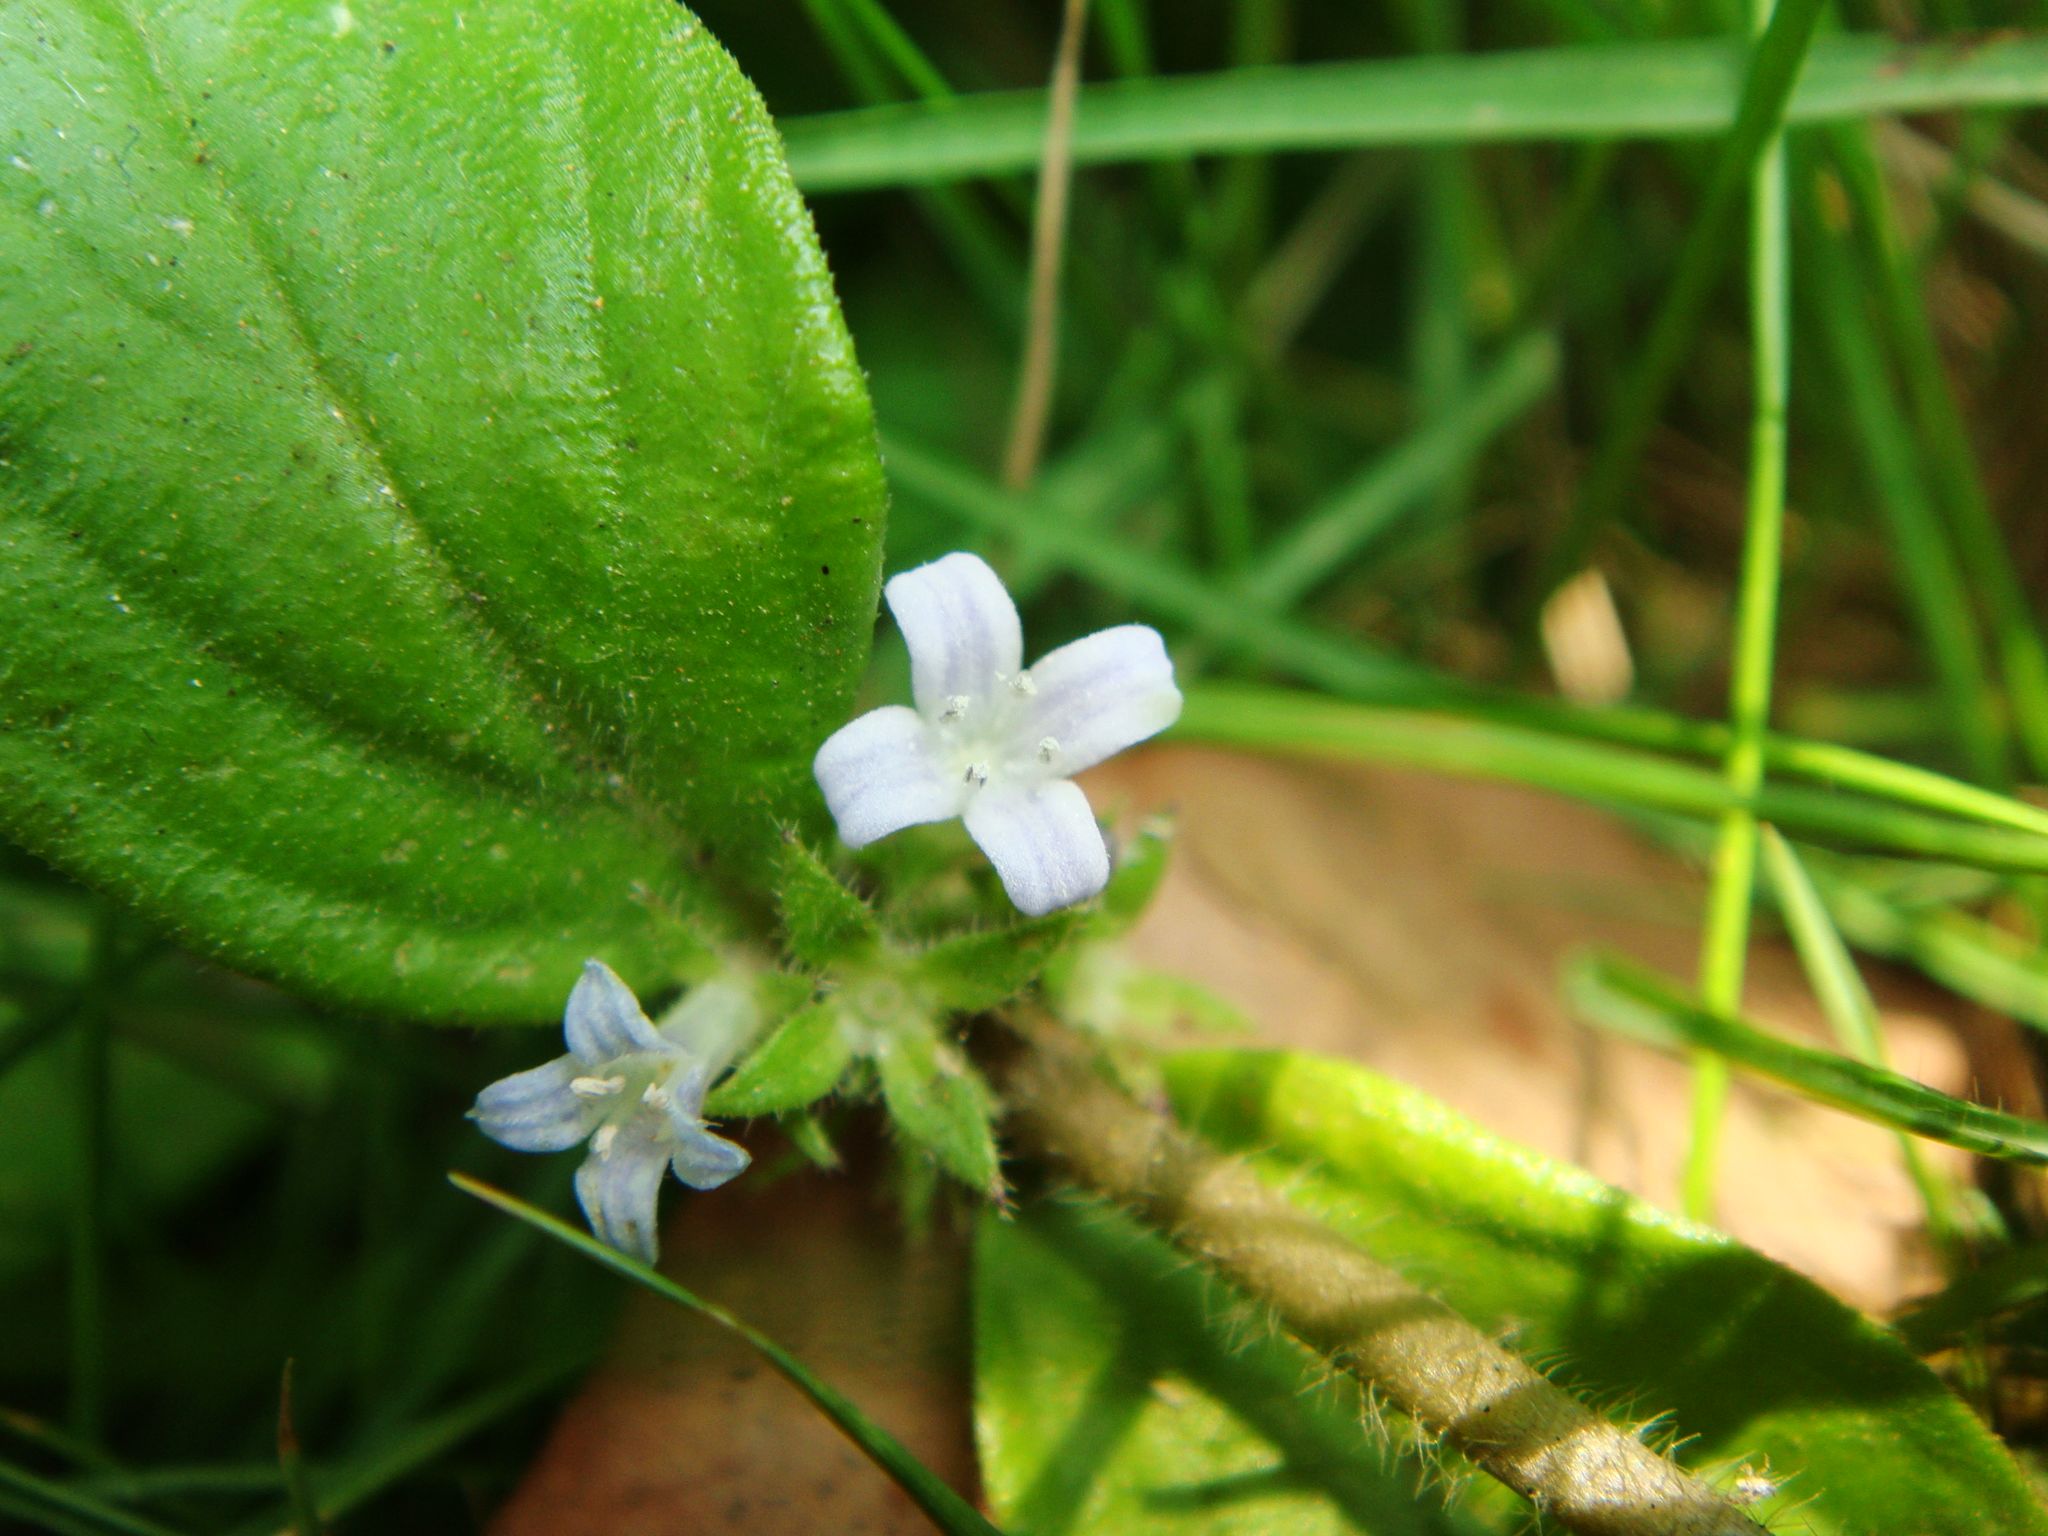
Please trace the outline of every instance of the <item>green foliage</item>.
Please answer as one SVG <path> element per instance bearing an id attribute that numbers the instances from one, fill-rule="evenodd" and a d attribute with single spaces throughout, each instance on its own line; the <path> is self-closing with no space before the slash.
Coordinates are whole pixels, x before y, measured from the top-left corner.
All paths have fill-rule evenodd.
<path id="1" fill-rule="evenodd" d="M 943 1038 L 934 1026 L 900 1018 L 872 1054 L 890 1120 L 900 1136 L 930 1155 L 941 1168 L 978 1191 L 1000 1200 L 1004 1189 L 992 1130 L 993 1098 L 986 1083 L 953 1042 Z"/>
<path id="2" fill-rule="evenodd" d="M 1086 923 L 1087 918 L 1070 910 L 953 935 L 924 946 L 906 964 L 918 990 L 940 1008 L 966 1013 L 983 1011 L 1014 998 L 1032 983 Z"/>
<path id="3" fill-rule="evenodd" d="M 991 1507 L 1020 1536 L 1137 1536 L 1170 1531 L 1179 1536 L 1472 1536 L 1502 1528 L 1479 1514 L 1491 1497 L 1476 1486 L 1460 1499 L 1413 1461 L 1397 1465 L 1372 1441 L 1360 1393 L 1343 1379 L 1322 1375 L 1309 1352 L 1250 1316 L 1153 1233 L 1105 1207 L 1039 1203 L 1009 1217 L 985 1212 L 977 1229 L 975 1255 L 975 1407 L 978 1444 Z"/>
<path id="4" fill-rule="evenodd" d="M 854 892 L 844 885 L 813 849 L 793 835 L 786 838 L 775 868 L 775 894 L 785 948 L 796 963 L 822 971 L 841 961 L 857 958 L 874 949 L 881 941 L 881 928 L 872 909 Z"/>
<path id="5" fill-rule="evenodd" d="M 1362 60 L 1285 69 L 1260 69 L 1102 85 L 1083 91 L 1072 149 L 1079 164 L 1181 158 L 1207 153 L 1340 148 L 1395 144 L 1684 136 L 1725 132 L 1736 122 L 1743 50 L 1738 43 L 1704 38 L 1633 45 L 1523 51 L 1515 54 Z M 799 181 L 814 192 L 925 184 L 1028 169 L 1039 156 L 1044 102 L 1038 93 L 1018 91 L 795 120 L 785 125 Z M 1787 121 L 1803 123 L 1948 106 L 2037 104 L 2048 97 L 2048 39 L 2017 35 L 1963 48 L 1901 51 L 1891 37 L 1873 34 L 1822 39 L 1786 111 Z"/>
<path id="6" fill-rule="evenodd" d="M 1604 1027 L 1666 1049 L 1707 1051 L 1790 1087 L 1807 1097 L 1895 1129 L 1961 1147 L 1981 1155 L 2030 1163 L 2048 1163 L 2048 1123 L 2013 1115 L 1944 1094 L 1884 1068 L 1777 1037 L 1748 1021 L 1708 1011 L 1664 978 L 1616 956 L 1591 956 L 1572 964 L 1566 978 L 1566 993 L 1578 1011 Z"/>
<path id="7" fill-rule="evenodd" d="M 760 1115 L 802 1109 L 834 1091 L 854 1058 L 855 1048 L 843 1007 L 830 998 L 803 1006 L 783 1020 L 708 1099 L 707 1112 L 720 1117 Z"/>
<path id="8" fill-rule="evenodd" d="M 1663 1414 L 1689 1465 L 1704 1468 L 1764 1467 L 1785 1489 L 1763 1512 L 1792 1510 L 1818 1536 L 1885 1530 L 1948 1530 L 1962 1510 L 1981 1536 L 2048 1532 L 2048 1517 L 2003 1450 L 1954 1396 L 1890 1336 L 1800 1277 L 1708 1230 L 1680 1223 L 1576 1170 L 1499 1141 L 1420 1094 L 1351 1064 L 1289 1053 L 1203 1051 L 1170 1059 L 1167 1083 L 1181 1114 L 1221 1148 L 1245 1153 L 1334 1228 L 1419 1281 L 1485 1328 L 1510 1330 L 1520 1353 L 1555 1363 L 1555 1378 L 1594 1401 L 1624 1403 L 1634 1419 Z"/>
<path id="9" fill-rule="evenodd" d="M 19 136 L 0 214 L 0 408 L 8 482 L 0 508 L 0 609 L 12 638 L 0 662 L 0 803 L 15 836 L 210 950 L 329 998 L 414 1017 L 541 1018 L 555 1011 L 582 958 L 599 953 L 637 986 L 656 989 L 696 962 L 702 928 L 761 888 L 779 824 L 814 822 L 809 754 L 846 712 L 869 645 L 883 502 L 866 396 L 821 258 L 757 97 L 688 11 L 616 0 L 559 11 L 501 5 L 461 16 L 421 0 L 357 12 L 255 1 L 120 12 L 73 4 L 10 23 L 0 86 Z"/>

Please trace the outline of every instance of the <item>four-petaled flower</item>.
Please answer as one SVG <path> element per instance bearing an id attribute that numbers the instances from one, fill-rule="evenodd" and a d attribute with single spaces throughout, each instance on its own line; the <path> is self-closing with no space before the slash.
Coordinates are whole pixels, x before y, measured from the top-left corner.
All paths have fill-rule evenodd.
<path id="1" fill-rule="evenodd" d="M 748 1167 L 749 1153 L 707 1129 L 701 1111 L 708 1087 L 750 1032 L 756 1006 L 748 990 L 730 982 L 710 982 L 694 990 L 659 1029 L 646 1017 L 630 989 L 605 964 L 591 959 L 570 995 L 563 1019 L 568 1054 L 483 1088 L 470 1114 L 487 1136 L 518 1151 L 563 1151 L 588 1139 L 591 1150 L 575 1176 L 575 1192 L 594 1233 L 604 1242 L 652 1263 L 656 1256 L 658 1195 L 665 1168 L 690 1187 L 706 1190 L 725 1184 Z"/>
<path id="2" fill-rule="evenodd" d="M 890 579 L 884 593 L 909 648 L 916 708 L 888 706 L 859 717 L 828 738 L 815 757 L 814 772 L 846 844 L 857 848 L 904 827 L 961 817 L 972 840 L 989 856 L 1015 906 L 1035 917 L 1088 898 L 1104 888 L 1109 870 L 1108 850 L 1085 797 L 1069 777 L 1172 725 L 1182 708 L 1170 661 L 1157 631 L 1139 624 L 1110 628 L 1056 649 L 1025 670 L 1018 612 L 993 569 L 972 554 L 955 553 Z"/>

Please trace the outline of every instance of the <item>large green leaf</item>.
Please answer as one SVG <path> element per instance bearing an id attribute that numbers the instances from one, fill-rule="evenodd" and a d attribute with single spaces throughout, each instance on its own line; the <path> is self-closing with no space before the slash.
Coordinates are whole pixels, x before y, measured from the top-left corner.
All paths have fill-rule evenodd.
<path id="1" fill-rule="evenodd" d="M 819 252 L 758 98 L 688 11 L 652 0 L 446 7 L 435 0 L 176 0 L 169 5 L 3 0 L 0 68 L 0 607 L 0 802 L 10 833 L 236 963 L 353 1004 L 424 1016 L 535 1017 L 557 1008 L 585 955 L 602 955 L 639 987 L 657 987 L 690 964 L 703 922 L 755 910 L 779 824 L 815 818 L 808 757 L 846 713 L 872 630 L 884 496 L 867 401 Z"/>
<path id="2" fill-rule="evenodd" d="M 2048 1519 L 2011 1460 L 1967 1410 L 1889 1334 L 1788 1270 L 1713 1232 L 1678 1221 L 1572 1168 L 1500 1141 L 1421 1094 L 1348 1063 L 1289 1053 L 1206 1051 L 1172 1058 L 1168 1085 L 1182 1114 L 1220 1147 L 1250 1154 L 1302 1203 L 1489 1329 L 1511 1330 L 1518 1350 L 1554 1365 L 1553 1375 L 1595 1402 L 1625 1403 L 1632 1418 L 1666 1414 L 1691 1466 L 1765 1465 L 1784 1484 L 1777 1527 L 1820 1535 L 1968 1530 L 1975 1536 L 2040 1536 Z"/>
<path id="3" fill-rule="evenodd" d="M 1479 1497 L 1450 1502 L 1417 1463 L 1395 1464 L 1365 1430 L 1359 1392 L 1317 1370 L 1307 1351 L 1247 1315 L 1158 1238 L 1111 1209 L 1038 1203 L 1014 1218 L 985 1212 L 977 1232 L 974 1278 L 977 1437 L 988 1496 L 999 1519 L 1019 1536 L 1343 1536 L 1474 1536 L 1501 1528 L 1480 1514 L 1502 1500 Z"/>

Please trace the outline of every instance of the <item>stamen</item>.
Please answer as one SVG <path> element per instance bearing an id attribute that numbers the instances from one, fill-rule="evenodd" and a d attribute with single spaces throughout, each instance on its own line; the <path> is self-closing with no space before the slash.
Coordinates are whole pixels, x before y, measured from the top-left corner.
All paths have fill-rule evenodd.
<path id="1" fill-rule="evenodd" d="M 599 1127 L 593 1136 L 591 1144 L 594 1154 L 600 1158 L 609 1158 L 618 1134 L 618 1126 L 608 1123 Z"/>
<path id="2" fill-rule="evenodd" d="M 1049 765 L 1054 761 L 1060 751 L 1060 747 L 1057 739 L 1051 736 L 1045 736 L 1038 745 L 1038 755 L 1041 762 Z"/>
<path id="3" fill-rule="evenodd" d="M 973 784 L 978 787 L 985 787 L 989 781 L 990 769 L 986 763 L 977 762 L 968 764 L 963 775 L 963 782 Z"/>
<path id="4" fill-rule="evenodd" d="M 670 1091 L 658 1083 L 649 1083 L 643 1092 L 641 1099 L 642 1104 L 657 1109 L 666 1109 L 671 1101 Z"/>
<path id="5" fill-rule="evenodd" d="M 1021 672 L 1007 679 L 1008 684 L 1013 691 L 1022 696 L 1034 696 L 1037 692 L 1036 684 L 1027 672 Z"/>
<path id="6" fill-rule="evenodd" d="M 940 717 L 941 723 L 949 723 L 962 719 L 972 703 L 971 697 L 964 695 L 949 696 Z"/>
<path id="7" fill-rule="evenodd" d="M 587 1099 L 597 1099 L 607 1097 L 621 1092 L 625 1086 L 624 1076 L 599 1077 L 591 1076 L 580 1076 L 573 1079 L 569 1085 L 572 1092 L 579 1097 Z"/>

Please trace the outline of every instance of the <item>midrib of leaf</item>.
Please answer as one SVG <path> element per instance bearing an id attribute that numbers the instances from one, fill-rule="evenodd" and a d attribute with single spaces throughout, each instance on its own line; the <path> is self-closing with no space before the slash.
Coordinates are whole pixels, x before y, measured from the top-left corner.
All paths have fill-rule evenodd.
<path id="1" fill-rule="evenodd" d="M 468 601 L 473 588 L 414 504 L 416 495 L 371 427 L 372 415 L 352 400 L 322 364 L 307 318 L 258 222 L 245 212 L 216 157 L 208 156 L 206 182 L 265 282 L 267 294 L 303 376 L 379 484 L 389 488 L 391 508 L 412 536 L 418 559 L 429 567 L 450 598 L 443 612 L 474 640 L 476 649 L 538 726 L 540 735 L 571 770 L 570 783 L 592 774 L 622 787 L 617 796 L 629 802 L 635 818 L 659 828 L 671 849 L 689 845 L 684 833 L 652 799 L 638 792 L 628 774 L 610 772 L 615 765 L 574 711 L 546 707 L 552 692 L 520 664 L 516 635 L 486 615 L 489 604 Z M 184 123 L 194 120 L 189 104 L 142 18 L 122 0 L 111 0 L 112 10 L 134 39 L 148 84 Z M 576 193 L 581 243 L 576 253 L 580 283 L 594 298 L 596 290 L 587 188 L 575 142 L 556 142 Z M 610 512 L 617 512 L 617 430 L 608 421 L 585 435 L 606 447 L 599 485 L 612 488 Z M 534 787 L 482 754 L 459 754 L 463 767 L 489 766 L 488 776 L 504 788 L 530 793 Z M 321 713 L 320 700 L 266 672 L 265 681 L 282 686 Z M 596 306 L 585 305 L 579 323 L 587 335 L 603 330 L 591 318 Z M 589 392 L 609 418 L 609 397 L 600 384 Z M 577 122 L 581 124 L 580 94 L 572 90 Z M 585 357 L 601 351 L 601 345 L 582 348 Z M 344 728 L 360 730 L 356 721 L 342 719 Z M 550 85 L 559 80 L 557 70 L 549 69 Z M 541 118 L 552 129 L 552 113 Z M 545 786 L 558 795 L 559 783 Z"/>

